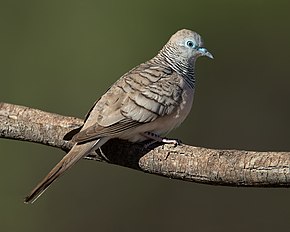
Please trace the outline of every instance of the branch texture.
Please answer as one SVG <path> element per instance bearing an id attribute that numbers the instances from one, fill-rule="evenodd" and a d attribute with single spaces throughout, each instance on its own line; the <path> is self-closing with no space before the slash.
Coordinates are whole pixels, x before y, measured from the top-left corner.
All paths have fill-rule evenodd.
<path id="1" fill-rule="evenodd" d="M 149 173 L 176 179 L 180 179 L 188 181 L 218 185 L 241 186 L 272 187 L 286 187 L 290 186 L 290 152 L 261 152 L 237 150 L 224 150 L 212 149 L 183 145 L 176 146 L 170 145 L 157 144 L 149 149 L 144 148 L 143 144 L 135 144 L 120 140 L 114 139 L 105 144 L 102 148 L 102 151 L 111 163 L 143 171 Z M 4 103 L 0 103 L 0 138 L 14 139 L 19 140 L 33 142 L 51 146 L 67 151 L 72 147 L 72 143 L 63 139 L 65 134 L 72 130 L 82 126 L 83 120 L 77 118 L 64 116 L 26 107 Z M 97 151 L 85 158 L 94 160 L 107 162 Z"/>

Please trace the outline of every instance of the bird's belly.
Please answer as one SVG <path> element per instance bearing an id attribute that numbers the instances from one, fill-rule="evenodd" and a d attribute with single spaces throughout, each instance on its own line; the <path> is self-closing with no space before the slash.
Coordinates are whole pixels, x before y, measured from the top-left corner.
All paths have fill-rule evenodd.
<path id="1" fill-rule="evenodd" d="M 189 113 L 191 109 L 193 101 L 193 93 L 188 91 L 184 91 L 183 96 L 183 100 L 175 112 L 169 115 L 160 118 L 156 120 L 155 119 L 156 125 L 156 129 L 151 132 L 153 132 L 157 134 L 166 134 L 172 130 L 176 128 L 185 120 Z M 192 91 L 191 88 L 190 91 Z"/>

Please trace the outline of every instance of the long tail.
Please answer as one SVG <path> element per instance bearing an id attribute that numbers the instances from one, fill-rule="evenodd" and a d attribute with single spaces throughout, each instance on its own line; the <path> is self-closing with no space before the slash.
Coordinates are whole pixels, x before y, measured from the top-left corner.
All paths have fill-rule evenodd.
<path id="1" fill-rule="evenodd" d="M 32 191 L 25 199 L 25 203 L 32 203 L 37 200 L 46 189 L 59 177 L 67 170 L 73 166 L 74 164 L 93 150 L 95 150 L 105 143 L 107 141 L 104 137 L 103 139 L 99 139 L 94 141 L 88 142 L 84 144 L 78 144 L 74 145 L 67 155 L 65 155 L 61 161 L 51 170 L 48 174 Z"/>

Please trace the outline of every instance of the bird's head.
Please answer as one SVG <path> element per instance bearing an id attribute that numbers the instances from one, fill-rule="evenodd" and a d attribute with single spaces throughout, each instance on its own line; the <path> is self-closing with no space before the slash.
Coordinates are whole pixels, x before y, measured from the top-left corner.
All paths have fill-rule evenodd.
<path id="1" fill-rule="evenodd" d="M 185 29 L 183 29 L 178 31 L 173 35 L 171 37 L 167 43 L 163 48 L 164 52 L 168 53 L 167 55 L 175 60 L 181 61 L 183 63 L 189 63 L 193 64 L 198 57 L 202 56 L 206 56 L 212 59 L 213 59 L 213 55 L 204 47 L 203 42 L 201 36 L 197 33 L 193 31 Z"/>

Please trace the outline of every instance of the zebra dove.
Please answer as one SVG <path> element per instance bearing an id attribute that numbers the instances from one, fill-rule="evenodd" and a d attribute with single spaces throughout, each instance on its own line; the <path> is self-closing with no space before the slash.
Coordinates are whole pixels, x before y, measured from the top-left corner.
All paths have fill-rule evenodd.
<path id="1" fill-rule="evenodd" d="M 185 119 L 189 113 L 192 105 L 195 86 L 195 75 L 194 71 L 196 59 L 201 56 L 214 57 L 203 46 L 201 36 L 195 32 L 185 29 L 176 32 L 154 58 L 134 68 L 124 75 L 114 84 L 110 88 L 94 105 L 88 114 L 82 129 L 73 138 L 75 145 L 35 188 L 25 199 L 25 203 L 33 203 L 50 185 L 54 181 L 78 161 L 93 151 L 99 148 L 111 138 L 118 138 L 128 140 L 132 142 L 138 142 L 150 139 L 166 143 L 176 143 L 176 140 L 163 138 L 160 136 L 167 133 L 181 124 Z"/>

